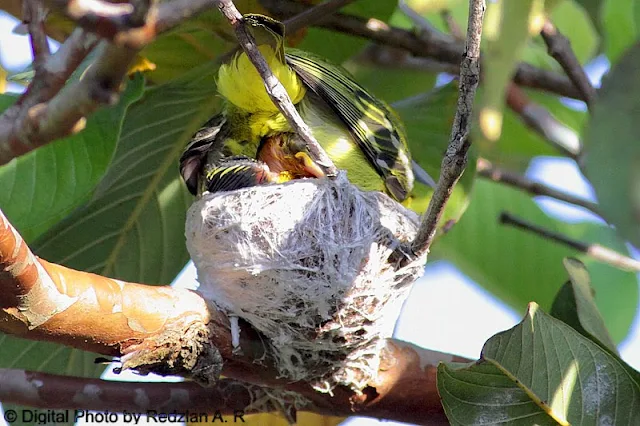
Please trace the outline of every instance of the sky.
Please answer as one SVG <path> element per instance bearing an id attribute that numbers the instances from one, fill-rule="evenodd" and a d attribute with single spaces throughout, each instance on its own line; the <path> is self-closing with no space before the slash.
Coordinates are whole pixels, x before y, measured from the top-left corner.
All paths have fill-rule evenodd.
<path id="1" fill-rule="evenodd" d="M 471 358 L 477 358 L 485 341 L 498 332 L 513 327 L 522 317 L 474 283 L 446 262 L 428 263 L 424 277 L 416 282 L 398 320 L 394 337 L 411 342 L 426 348 L 460 355 Z M 533 161 L 527 173 L 528 177 L 586 198 L 595 199 L 593 191 L 571 160 L 559 158 L 538 158 Z M 0 63 L 11 72 L 20 72 L 30 61 L 30 49 L 27 37 L 11 34 L 17 22 L 0 11 Z M 535 199 L 549 215 L 570 221 L 597 220 L 593 215 L 563 203 L 539 197 Z M 637 317 L 628 337 L 619 347 L 622 357 L 636 369 L 640 369 L 640 318 Z M 190 263 L 176 280 L 175 285 L 192 289 L 196 284 L 194 267 Z M 587 69 L 596 84 L 609 65 L 603 60 L 597 60 Z M 110 379 L 132 381 L 146 379 L 131 373 L 115 375 L 109 369 L 103 377 Z M 365 426 L 378 425 L 379 421 L 366 418 L 353 418 L 344 423 L 353 426 Z M 418 324 L 433 323 L 437 319 L 438 327 L 423 327 Z M 394 425 L 399 423 L 385 421 L 384 425 Z M 0 426 L 5 424 L 0 416 Z M 16 90 L 20 86 L 11 86 Z"/>

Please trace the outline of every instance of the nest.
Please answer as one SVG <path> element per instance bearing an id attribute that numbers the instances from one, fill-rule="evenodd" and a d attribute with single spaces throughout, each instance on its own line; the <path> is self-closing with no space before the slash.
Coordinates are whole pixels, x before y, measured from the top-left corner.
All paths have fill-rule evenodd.
<path id="1" fill-rule="evenodd" d="M 415 280 L 422 275 L 425 258 L 413 259 L 406 265 L 399 268 L 404 246 L 416 235 L 418 216 L 381 193 L 359 191 L 342 174 L 336 179 L 304 179 L 280 185 L 263 186 L 205 195 L 189 208 L 186 226 L 187 247 L 197 268 L 200 294 L 231 315 L 243 318 L 269 339 L 280 375 L 294 381 L 305 380 L 321 391 L 330 392 L 336 385 L 345 385 L 359 392 L 378 374 L 380 348 L 391 334 L 402 304 Z"/>

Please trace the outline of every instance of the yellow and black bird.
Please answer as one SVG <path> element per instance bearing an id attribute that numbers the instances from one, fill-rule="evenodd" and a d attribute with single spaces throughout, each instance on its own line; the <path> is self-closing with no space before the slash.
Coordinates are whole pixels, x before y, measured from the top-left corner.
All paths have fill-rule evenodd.
<path id="1" fill-rule="evenodd" d="M 376 190 L 385 192 L 399 202 L 409 201 L 414 184 L 414 179 L 430 186 L 436 185 L 428 174 L 411 159 L 402 125 L 394 111 L 359 85 L 347 71 L 312 53 L 284 47 L 284 24 L 262 15 L 244 15 L 243 20 L 252 33 L 271 70 L 284 86 L 305 123 L 310 127 L 314 136 L 338 168 L 345 170 L 350 181 L 364 190 Z M 268 96 L 261 78 L 244 52 L 238 52 L 219 69 L 217 82 L 219 94 L 226 100 L 222 112 L 214 117 L 194 136 L 180 160 L 180 170 L 189 190 L 195 195 L 208 191 L 230 190 L 265 183 L 277 183 L 303 177 L 323 177 L 322 169 L 312 161 L 302 140 L 295 134 L 287 121 Z"/>

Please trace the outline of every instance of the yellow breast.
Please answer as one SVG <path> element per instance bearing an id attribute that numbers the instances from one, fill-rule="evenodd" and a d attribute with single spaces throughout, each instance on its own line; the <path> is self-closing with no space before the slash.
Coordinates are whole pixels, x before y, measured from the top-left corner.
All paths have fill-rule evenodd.
<path id="1" fill-rule="evenodd" d="M 245 53 L 241 52 L 235 56 L 229 63 L 220 66 L 218 77 L 218 92 L 225 98 L 239 108 L 250 113 L 267 112 L 277 112 L 277 109 L 267 94 L 263 81 Z M 288 65 L 281 63 L 270 46 L 264 45 L 258 47 L 267 61 L 269 67 L 287 91 L 294 104 L 300 102 L 305 94 L 305 87 L 295 73 Z"/>

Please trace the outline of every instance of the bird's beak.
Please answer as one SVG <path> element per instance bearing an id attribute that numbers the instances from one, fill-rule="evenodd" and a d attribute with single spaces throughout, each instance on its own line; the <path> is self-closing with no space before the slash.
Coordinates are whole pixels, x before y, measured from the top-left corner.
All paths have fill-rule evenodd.
<path id="1" fill-rule="evenodd" d="M 313 161 L 307 153 L 303 152 L 299 152 L 294 155 L 303 165 L 305 171 L 311 175 L 317 178 L 322 178 L 326 176 L 322 169 Z"/>

